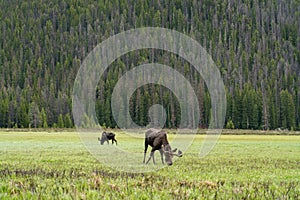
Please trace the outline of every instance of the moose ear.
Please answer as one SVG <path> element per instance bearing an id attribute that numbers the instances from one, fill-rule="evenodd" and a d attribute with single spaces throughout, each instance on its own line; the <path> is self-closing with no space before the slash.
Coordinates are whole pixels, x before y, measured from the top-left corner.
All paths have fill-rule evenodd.
<path id="1" fill-rule="evenodd" d="M 176 154 L 172 153 L 173 156 L 182 157 L 183 154 L 182 151 L 178 150 L 178 153 Z"/>
<path id="2" fill-rule="evenodd" d="M 181 157 L 182 157 L 182 151 L 178 150 L 178 156 Z"/>
<path id="3" fill-rule="evenodd" d="M 172 152 L 176 152 L 177 150 L 177 149 L 176 147 L 173 151 L 172 149 Z"/>

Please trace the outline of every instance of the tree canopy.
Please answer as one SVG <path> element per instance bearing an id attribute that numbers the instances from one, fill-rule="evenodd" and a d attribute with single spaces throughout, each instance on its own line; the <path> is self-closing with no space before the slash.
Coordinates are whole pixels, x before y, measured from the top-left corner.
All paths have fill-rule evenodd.
<path id="1" fill-rule="evenodd" d="M 134 28 L 152 26 L 173 29 L 188 35 L 199 42 L 212 57 L 219 69 L 226 87 L 227 105 L 226 122 L 224 126 L 247 129 L 274 129 L 280 127 L 290 129 L 300 129 L 300 96 L 299 92 L 300 88 L 300 46 L 299 1 L 267 0 L 244 0 L 232 1 L 212 0 L 188 1 L 174 0 L 156 0 L 152 1 L 140 0 L 97 1 L 87 0 L 66 0 L 54 1 L 33 0 L 29 1 L 0 1 L 0 22 L 0 127 L 72 127 L 72 90 L 76 75 L 82 61 L 95 46 L 114 34 Z M 95 91 L 96 99 L 95 107 L 99 123 L 108 127 L 117 127 L 112 115 L 110 104 L 111 93 L 120 76 L 130 69 L 142 63 L 155 62 L 168 65 L 182 73 L 191 83 L 198 96 L 200 115 L 199 127 L 208 127 L 210 118 L 210 96 L 203 80 L 193 67 L 183 59 L 168 52 L 146 49 L 128 53 L 115 61 L 102 77 Z M 180 110 L 178 100 L 168 89 L 150 84 L 136 90 L 131 99 L 130 113 L 135 122 L 145 126 L 149 121 L 148 110 L 151 105 L 159 103 L 165 106 L 167 117 L 166 128 L 177 127 L 180 122 Z"/>

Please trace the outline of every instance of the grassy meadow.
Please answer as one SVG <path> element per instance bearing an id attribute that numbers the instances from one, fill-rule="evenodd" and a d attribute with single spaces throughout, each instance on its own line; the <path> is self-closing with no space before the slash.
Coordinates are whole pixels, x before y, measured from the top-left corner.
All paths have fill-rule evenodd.
<path id="1" fill-rule="evenodd" d="M 153 172 L 137 173 L 129 173 L 117 171 L 100 162 L 92 155 L 87 150 L 81 141 L 77 132 L 64 130 L 58 131 L 49 130 L 33 131 L 0 130 L 0 199 L 300 199 L 300 135 L 258 135 L 254 133 L 248 134 L 244 130 L 241 136 L 235 131 L 233 136 L 228 132 L 220 137 L 214 149 L 204 159 L 198 156 L 205 135 L 197 135 L 188 150 L 184 152 L 183 157 L 175 160 L 172 166 L 164 167 Z M 143 157 L 143 139 L 133 138 L 122 132 L 115 131 L 118 144 L 121 148 L 131 148 Z M 156 166 L 162 167 L 159 153 L 155 152 Z M 116 148 L 106 144 L 98 148 Z M 141 160 L 141 167 L 153 167 L 152 161 L 148 166 L 143 165 Z M 175 136 L 169 133 L 170 140 Z"/>

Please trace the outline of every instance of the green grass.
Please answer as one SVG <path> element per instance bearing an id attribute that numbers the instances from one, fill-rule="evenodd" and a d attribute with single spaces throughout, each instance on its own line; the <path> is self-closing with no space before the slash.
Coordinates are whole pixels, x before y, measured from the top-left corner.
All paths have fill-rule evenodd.
<path id="1" fill-rule="evenodd" d="M 0 199 L 216 199 L 300 199 L 300 135 L 222 135 L 214 149 L 204 159 L 198 156 L 205 135 L 197 135 L 189 149 L 184 152 L 184 156 L 176 160 L 172 166 L 163 168 L 154 172 L 140 173 L 127 173 L 117 171 L 100 162 L 88 153 L 79 136 L 76 132 L 48 132 L 0 131 Z M 141 154 L 143 159 L 143 139 L 133 138 L 123 133 L 116 132 L 119 147 Z M 156 154 L 157 168 L 162 167 L 158 151 Z M 141 164 L 141 167 L 153 169 L 153 164 L 151 163 L 147 166 Z M 100 149 L 115 148 L 111 146 L 99 146 Z M 170 141 L 175 135 L 169 134 Z M 183 136 L 183 140 L 192 136 Z"/>

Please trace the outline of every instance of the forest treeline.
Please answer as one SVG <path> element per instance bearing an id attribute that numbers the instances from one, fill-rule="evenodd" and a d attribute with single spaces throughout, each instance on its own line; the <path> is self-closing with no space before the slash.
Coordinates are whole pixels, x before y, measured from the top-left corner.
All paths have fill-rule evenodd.
<path id="1" fill-rule="evenodd" d="M 93 1 L 89 0 L 56 0 L 52 1 L 38 0 L 23 1 L 0 1 L 0 127 L 73 127 L 72 110 L 72 91 L 75 78 L 81 63 L 91 50 L 98 44 L 114 34 L 134 28 L 152 26 L 173 29 L 188 35 L 199 42 L 208 52 L 218 67 L 226 87 L 227 109 L 224 127 L 244 129 L 275 129 L 279 127 L 296 130 L 300 128 L 300 78 L 300 51 L 300 4 L 298 0 L 197 0 L 136 0 Z M 200 115 L 199 127 L 205 128 L 209 126 L 210 112 L 210 96 L 203 80 L 193 67 L 183 59 L 171 53 L 153 49 L 146 49 L 128 53 L 116 60 L 101 78 L 95 91 L 96 99 L 96 112 L 100 124 L 109 127 L 117 127 L 113 118 L 110 105 L 112 91 L 119 78 L 127 71 L 140 64 L 154 62 L 170 66 L 182 73 L 190 82 L 198 96 Z M 131 98 L 130 111 L 132 118 L 137 124 L 146 125 L 149 121 L 148 110 L 151 105 L 159 103 L 164 105 L 167 116 L 166 128 L 178 127 L 180 120 L 180 110 L 178 100 L 168 89 L 152 84 L 138 88 Z"/>

